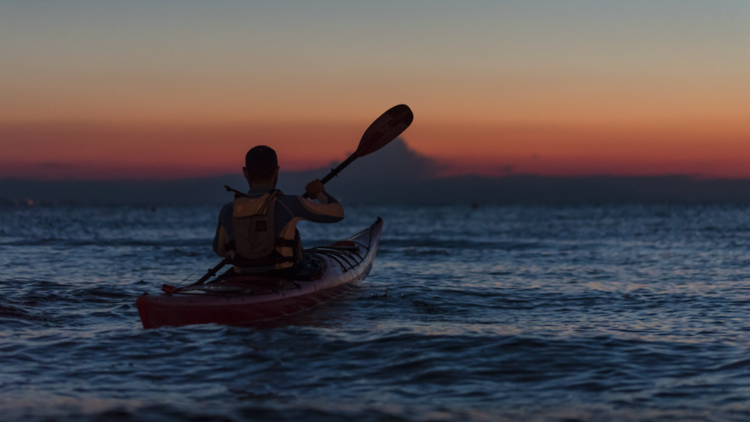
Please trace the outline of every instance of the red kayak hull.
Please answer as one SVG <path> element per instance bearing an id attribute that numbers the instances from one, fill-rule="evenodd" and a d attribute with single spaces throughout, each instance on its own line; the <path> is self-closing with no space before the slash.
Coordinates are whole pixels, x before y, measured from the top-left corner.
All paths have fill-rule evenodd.
<path id="1" fill-rule="evenodd" d="M 178 289 L 173 293 L 154 295 L 144 294 L 137 299 L 136 303 L 144 329 L 166 326 L 178 326 L 213 323 L 227 325 L 240 325 L 289 315 L 311 308 L 340 296 L 359 284 L 366 278 L 372 268 L 383 226 L 382 220 L 378 219 L 371 227 L 345 241 L 335 243 L 329 247 L 312 249 L 308 253 L 314 253 L 324 264 L 321 273 L 312 280 L 282 280 L 260 275 L 234 277 L 226 281 L 208 283 L 194 288 Z"/>

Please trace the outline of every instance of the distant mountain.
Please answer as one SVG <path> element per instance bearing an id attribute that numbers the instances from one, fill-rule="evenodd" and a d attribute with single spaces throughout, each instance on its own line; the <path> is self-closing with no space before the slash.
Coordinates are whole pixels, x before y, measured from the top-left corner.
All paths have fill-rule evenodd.
<path id="1" fill-rule="evenodd" d="M 579 204 L 656 203 L 750 203 L 750 179 L 734 180 L 705 180 L 682 176 L 640 176 L 636 177 L 614 176 L 554 177 L 527 175 L 513 175 L 502 177 L 464 176 L 436 178 L 439 164 L 409 149 L 402 140 L 397 141 L 375 154 L 359 159 L 326 186 L 329 192 L 348 204 L 412 205 L 527 204 L 532 205 Z M 43 181 L 10 179 L 0 180 L 0 204 L 63 204 L 152 206 L 175 205 L 222 204 L 232 200 L 232 194 L 225 191 L 222 186 L 226 184 L 239 190 L 246 190 L 246 183 L 240 174 L 213 177 L 167 181 Z M 280 173 L 279 188 L 288 193 L 303 194 L 305 185 L 311 180 L 325 176 L 329 168 L 299 172 L 284 172 Z"/>

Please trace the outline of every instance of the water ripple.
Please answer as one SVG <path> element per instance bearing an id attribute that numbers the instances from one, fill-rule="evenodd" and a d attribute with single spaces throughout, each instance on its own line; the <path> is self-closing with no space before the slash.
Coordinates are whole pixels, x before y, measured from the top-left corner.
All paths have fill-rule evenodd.
<path id="1" fill-rule="evenodd" d="M 375 269 L 364 285 L 339 300 L 291 317 L 236 328 L 212 325 L 142 330 L 133 301 L 145 291 L 156 293 L 162 283 L 177 284 L 195 279 L 218 262 L 210 247 L 216 210 L 198 207 L 151 210 L 120 208 L 0 208 L 0 412 L 7 421 L 188 420 L 233 420 L 491 421 L 502 420 L 747 420 L 750 416 L 750 326 L 746 317 L 750 308 L 750 210 L 745 207 L 715 206 L 629 206 L 608 207 L 386 208 L 350 208 L 342 225 L 300 225 L 306 246 L 328 243 L 358 231 L 380 214 L 387 225 Z"/>

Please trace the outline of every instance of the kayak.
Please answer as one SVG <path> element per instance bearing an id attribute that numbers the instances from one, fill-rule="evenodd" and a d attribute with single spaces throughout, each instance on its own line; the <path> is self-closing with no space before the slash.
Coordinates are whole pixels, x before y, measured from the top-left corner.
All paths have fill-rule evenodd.
<path id="1" fill-rule="evenodd" d="M 305 279 L 287 279 L 261 274 L 243 274 L 214 280 L 205 284 L 180 287 L 162 286 L 164 293 L 157 295 L 143 294 L 137 298 L 136 304 L 144 329 L 165 326 L 178 326 L 213 323 L 227 325 L 240 325 L 288 315 L 316 306 L 342 295 L 365 279 L 372 269 L 383 226 L 383 220 L 378 218 L 372 226 L 345 240 L 336 242 L 329 246 L 306 249 L 305 254 L 319 263 L 319 269 L 312 277 Z"/>

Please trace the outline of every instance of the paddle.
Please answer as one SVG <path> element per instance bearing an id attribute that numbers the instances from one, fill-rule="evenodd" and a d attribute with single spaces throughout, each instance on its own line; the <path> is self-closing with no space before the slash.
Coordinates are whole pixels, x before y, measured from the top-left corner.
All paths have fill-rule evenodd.
<path id="1" fill-rule="evenodd" d="M 329 181 L 356 159 L 370 154 L 382 148 L 399 136 L 413 122 L 413 114 L 409 107 L 402 104 L 393 107 L 384 113 L 370 125 L 363 135 L 356 151 L 346 160 L 334 169 L 320 181 L 324 184 Z M 307 198 L 309 194 L 305 193 L 302 197 Z"/>
<path id="2" fill-rule="evenodd" d="M 384 113 L 373 122 L 368 128 L 363 135 L 356 151 L 346 160 L 334 169 L 320 181 L 324 184 L 328 182 L 350 164 L 358 158 L 371 154 L 382 148 L 399 136 L 403 131 L 407 129 L 413 120 L 413 114 L 408 106 L 402 104 L 393 107 Z M 225 258 L 218 265 L 211 269 L 195 283 L 189 286 L 194 286 L 202 284 L 212 277 L 223 267 L 230 262 L 230 258 Z M 175 287 L 164 284 L 161 289 L 169 294 L 175 292 Z M 305 193 L 302 197 L 306 198 L 309 196 Z"/>

